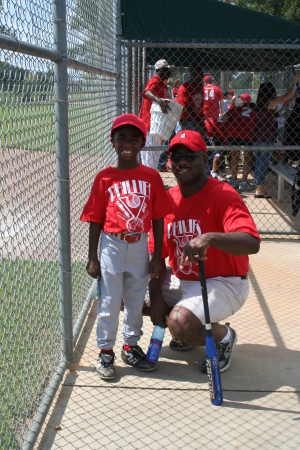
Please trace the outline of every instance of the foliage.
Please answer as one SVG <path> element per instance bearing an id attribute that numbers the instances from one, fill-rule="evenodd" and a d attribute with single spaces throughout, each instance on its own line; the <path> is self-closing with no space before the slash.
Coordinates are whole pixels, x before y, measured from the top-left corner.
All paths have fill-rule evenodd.
<path id="1" fill-rule="evenodd" d="M 235 0 L 234 3 L 235 5 L 247 8 L 264 13 L 279 17 L 285 19 L 300 22 L 300 0 Z"/>

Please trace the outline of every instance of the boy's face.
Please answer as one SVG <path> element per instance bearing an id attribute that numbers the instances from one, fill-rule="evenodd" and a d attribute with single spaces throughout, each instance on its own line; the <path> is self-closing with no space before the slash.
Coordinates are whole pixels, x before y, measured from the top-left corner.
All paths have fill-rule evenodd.
<path id="1" fill-rule="evenodd" d="M 129 168 L 136 163 L 136 158 L 138 154 L 144 145 L 144 137 L 139 129 L 132 125 L 123 125 L 116 129 L 113 133 L 111 140 L 113 147 L 118 155 L 119 163 Z"/>

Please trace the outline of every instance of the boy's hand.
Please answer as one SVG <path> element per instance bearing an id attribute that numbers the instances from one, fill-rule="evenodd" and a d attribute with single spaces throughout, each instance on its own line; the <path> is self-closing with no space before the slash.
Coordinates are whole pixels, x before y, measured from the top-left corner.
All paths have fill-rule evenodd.
<path id="1" fill-rule="evenodd" d="M 162 264 L 160 255 L 159 257 L 153 256 L 150 262 L 149 267 L 149 277 L 150 279 L 155 278 L 157 278 L 162 269 Z"/>
<path id="2" fill-rule="evenodd" d="M 100 264 L 98 259 L 90 259 L 87 264 L 86 269 L 89 275 L 94 278 L 101 277 L 101 273 Z"/>

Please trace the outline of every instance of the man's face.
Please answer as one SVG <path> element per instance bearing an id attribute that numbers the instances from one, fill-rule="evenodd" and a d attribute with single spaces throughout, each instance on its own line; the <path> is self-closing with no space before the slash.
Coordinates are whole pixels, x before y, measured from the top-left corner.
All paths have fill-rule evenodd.
<path id="1" fill-rule="evenodd" d="M 198 152 L 193 152 L 183 145 L 179 144 L 172 149 L 171 156 L 171 163 L 172 171 L 179 183 L 183 185 L 189 185 L 195 182 L 199 182 L 199 179 L 206 178 L 207 177 L 206 172 L 207 156 L 205 152 L 201 150 Z M 190 154 L 197 157 L 192 161 L 186 161 L 183 155 Z M 177 162 L 172 161 L 173 158 L 177 156 L 179 160 L 179 155 L 183 157 Z"/>
<path id="2" fill-rule="evenodd" d="M 192 69 L 190 73 L 190 82 L 191 84 L 195 84 L 199 85 L 202 84 L 203 74 L 202 70 Z"/>
<path id="3" fill-rule="evenodd" d="M 164 68 L 159 71 L 159 75 L 162 80 L 168 80 L 166 79 L 170 78 L 171 72 L 169 68 Z"/>
<path id="4" fill-rule="evenodd" d="M 241 97 L 241 106 L 245 106 L 248 105 L 248 101 L 246 99 L 242 99 Z"/>

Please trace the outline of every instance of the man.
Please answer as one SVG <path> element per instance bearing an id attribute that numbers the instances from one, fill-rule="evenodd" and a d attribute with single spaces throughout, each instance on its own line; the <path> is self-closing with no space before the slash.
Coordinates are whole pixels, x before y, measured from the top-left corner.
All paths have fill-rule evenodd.
<path id="1" fill-rule="evenodd" d="M 166 81 L 170 76 L 170 66 L 166 60 L 162 59 L 155 63 L 155 74 L 149 79 L 143 92 L 143 99 L 139 115 L 146 125 L 147 135 L 145 147 L 154 146 L 161 146 L 161 140 L 158 138 L 150 136 L 149 132 L 150 130 L 150 123 L 151 117 L 150 110 L 153 101 L 159 104 L 163 113 L 167 114 L 168 110 L 167 104 L 169 97 Z M 156 169 L 159 161 L 160 153 L 156 151 L 141 151 L 141 157 L 142 163 L 147 166 Z"/>
<path id="2" fill-rule="evenodd" d="M 248 272 L 249 268 L 248 255 L 259 252 L 260 242 L 259 235 L 248 210 L 240 196 L 228 184 L 207 176 L 206 170 L 207 158 L 207 151 L 205 143 L 199 134 L 192 131 L 182 131 L 172 139 L 169 149 L 173 172 L 179 184 L 167 192 L 173 208 L 173 214 L 165 216 L 165 231 L 162 258 L 169 257 L 170 268 L 164 264 L 164 269 L 158 278 L 149 281 L 150 306 L 150 314 L 153 324 L 159 323 L 166 328 L 166 315 L 168 315 L 168 325 L 171 333 L 174 338 L 169 345 L 174 349 L 185 350 L 194 345 L 205 346 L 204 312 L 199 279 L 198 260 L 204 261 L 207 280 L 208 299 L 213 333 L 216 345 L 221 373 L 229 368 L 232 350 L 237 341 L 237 333 L 228 325 L 223 325 L 219 323 L 238 311 L 246 301 L 249 290 Z M 149 252 L 153 252 L 153 239 L 150 235 Z M 206 371 L 205 361 L 200 370 Z"/>
<path id="3" fill-rule="evenodd" d="M 241 105 L 230 110 L 223 116 L 224 130 L 227 140 L 227 145 L 238 146 L 251 146 L 256 114 L 255 113 L 250 106 L 251 97 L 248 93 L 244 93 L 238 96 L 241 100 Z M 244 150 L 244 161 L 242 179 L 240 184 L 237 178 L 238 172 L 238 166 L 240 154 L 240 150 L 230 150 L 230 156 L 231 176 L 227 181 L 233 188 L 246 191 L 253 190 L 255 187 L 248 182 L 247 179 L 253 164 L 253 152 L 250 150 Z"/>
<path id="4" fill-rule="evenodd" d="M 224 114 L 224 101 L 222 91 L 219 87 L 214 84 L 213 77 L 209 74 L 204 77 L 204 96 L 203 111 L 205 124 L 207 132 L 207 142 L 211 145 L 220 145 L 225 144 L 225 138 L 222 133 L 220 127 L 220 123 L 218 122 L 219 116 L 221 120 Z M 211 172 L 211 176 L 223 180 L 223 179 L 220 175 L 220 167 L 224 159 L 224 153 L 221 150 L 213 155 L 213 163 Z"/>
<path id="5" fill-rule="evenodd" d="M 176 129 L 176 133 L 182 130 L 190 130 L 197 131 L 203 134 L 205 133 L 205 126 L 203 120 L 203 82 L 202 84 L 203 73 L 201 68 L 197 66 L 192 66 L 190 72 L 190 80 L 183 83 L 178 90 L 178 102 L 184 107 L 180 122 Z"/>

